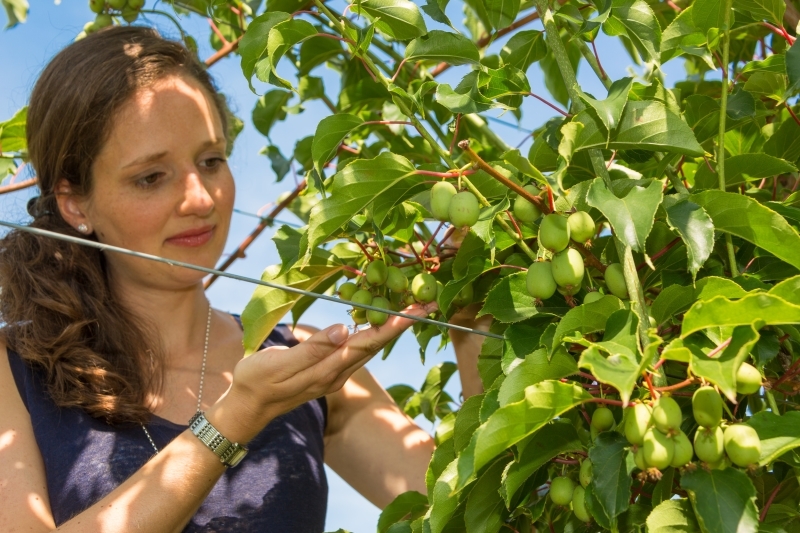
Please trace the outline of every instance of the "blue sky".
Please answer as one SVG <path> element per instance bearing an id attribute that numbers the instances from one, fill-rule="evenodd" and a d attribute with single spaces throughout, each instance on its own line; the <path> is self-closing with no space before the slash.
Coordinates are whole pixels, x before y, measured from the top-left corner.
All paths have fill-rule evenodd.
<path id="1" fill-rule="evenodd" d="M 0 121 L 5 120 L 26 103 L 31 89 L 40 71 L 51 57 L 71 41 L 93 15 L 84 0 L 69 0 L 57 6 L 50 0 L 33 0 L 28 23 L 0 32 L 0 49 L 3 53 L 0 81 Z M 238 56 L 231 56 L 212 67 L 211 72 L 223 92 L 229 97 L 233 110 L 246 121 L 246 127 L 237 140 L 230 162 L 237 184 L 236 208 L 253 213 L 293 186 L 291 175 L 277 185 L 267 158 L 257 153 L 268 141 L 247 122 L 257 97 L 249 89 L 240 69 Z M 436 342 L 432 342 L 425 365 L 420 364 L 416 342 L 411 334 L 405 334 L 387 360 L 375 359 L 366 365 L 384 387 L 405 382 L 417 388 L 422 382 L 428 369 L 439 362 L 455 360 L 450 347 L 436 354 Z M 331 531 L 341 528 L 360 533 L 374 531 L 380 511 L 352 489 L 328 468 L 330 491 L 326 529 Z M 330 113 L 320 102 L 307 103 L 305 111 L 273 127 L 272 139 L 285 155 L 291 154 L 298 139 L 313 134 L 317 123 Z M 268 228 L 249 250 L 246 258 L 235 263 L 231 271 L 245 276 L 259 277 L 264 267 L 280 262 L 275 247 L 270 238 L 275 231 Z M 214 307 L 240 313 L 252 294 L 253 287 L 239 281 L 220 279 L 208 292 Z M 598 45 L 605 69 L 614 80 L 629 74 L 630 59 L 618 42 L 600 35 Z M 345 306 L 319 301 L 304 315 L 303 322 L 323 328 L 337 322 L 349 322 Z M 0 196 L 0 218 L 13 221 L 26 221 L 25 204 L 33 190 Z M 522 128 L 535 129 L 553 115 L 553 111 L 533 99 L 527 99 L 523 107 Z M 227 249 L 232 251 L 255 226 L 256 219 L 234 213 Z M 213 52 L 208 44 L 209 25 L 197 16 L 183 20 L 186 29 L 198 38 L 202 58 Z M 579 69 L 579 80 L 586 91 L 601 97 L 606 93 L 584 62 Z M 492 128 L 512 146 L 522 141 L 527 133 L 492 121 Z M 324 78 L 328 95 L 335 101 L 339 82 L 334 72 L 322 66 L 313 73 Z M 165 37 L 179 37 L 175 26 L 163 17 L 151 16 L 147 21 L 155 25 Z M 533 92 L 547 97 L 540 69 L 534 64 L 528 72 Z M 667 87 L 680 77 L 682 68 L 678 62 L 673 62 L 667 71 Z M 465 72 L 462 67 L 450 69 L 440 80 L 455 84 Z M 456 25 L 461 21 L 460 4 L 452 1 L 447 13 Z M 457 399 L 460 388 L 456 375 L 447 390 Z M 342 12 L 346 4 L 341 0 L 334 0 L 328 3 L 335 12 Z M 417 421 L 426 431 L 433 429 L 427 420 L 421 418 Z M 270 89 L 262 84 L 256 87 L 260 94 Z M 533 29 L 541 29 L 539 22 L 529 25 Z M 516 121 L 510 114 L 500 120 Z M 160 4 L 159 9 L 170 11 L 169 6 Z M 439 26 L 428 19 L 430 29 Z M 147 7 L 153 9 L 153 0 L 148 0 Z M 529 147 L 529 139 L 523 146 L 523 152 Z M 499 49 L 503 40 L 491 47 Z M 296 221 L 288 214 L 282 218 Z M 496 117 L 500 112 L 494 111 L 489 114 Z"/>

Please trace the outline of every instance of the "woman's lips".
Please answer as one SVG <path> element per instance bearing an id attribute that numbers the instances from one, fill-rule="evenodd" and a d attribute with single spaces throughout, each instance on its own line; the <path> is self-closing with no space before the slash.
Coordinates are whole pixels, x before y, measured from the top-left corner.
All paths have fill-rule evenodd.
<path id="1" fill-rule="evenodd" d="M 191 247 L 201 246 L 207 243 L 212 237 L 214 232 L 215 226 L 205 226 L 205 227 L 189 230 L 176 235 L 167 239 L 166 242 L 173 245 Z"/>

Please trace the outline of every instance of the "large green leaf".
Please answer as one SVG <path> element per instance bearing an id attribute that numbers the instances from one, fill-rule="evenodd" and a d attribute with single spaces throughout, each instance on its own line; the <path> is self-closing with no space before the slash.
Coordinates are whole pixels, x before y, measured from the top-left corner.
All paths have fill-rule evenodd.
<path id="1" fill-rule="evenodd" d="M 575 307 L 565 314 L 557 326 L 553 337 L 551 353 L 553 353 L 564 337 L 571 333 L 577 332 L 582 335 L 604 330 L 609 317 L 615 312 L 625 307 L 620 299 L 611 295 L 607 295 L 596 301 Z"/>
<path id="2" fill-rule="evenodd" d="M 706 35 L 711 28 L 723 28 L 726 14 L 724 8 L 725 4 L 724 0 L 696 0 L 692 6 L 692 19 L 695 27 Z"/>
<path id="3" fill-rule="evenodd" d="M 599 148 L 648 150 L 679 153 L 690 156 L 702 156 L 704 152 L 688 125 L 677 115 L 660 102 L 650 101 L 629 101 L 623 111 L 616 132 L 611 134 L 610 139 L 606 135 L 606 128 L 594 116 L 592 111 L 586 110 L 580 112 L 571 120 L 584 124 L 584 128 L 578 136 L 575 143 L 575 151 Z"/>
<path id="4" fill-rule="evenodd" d="M 750 417 L 746 423 L 755 429 L 761 442 L 761 456 L 759 460 L 760 465 L 766 465 L 774 461 L 787 452 L 800 446 L 800 411 L 787 411 L 782 416 L 765 410 Z"/>
<path id="5" fill-rule="evenodd" d="M 26 106 L 19 110 L 7 121 L 0 123 L 0 151 L 12 152 L 23 151 L 27 149 L 26 127 L 27 123 L 27 115 L 28 107 Z"/>
<path id="6" fill-rule="evenodd" d="M 8 22 L 5 28 L 8 29 L 12 28 L 18 24 L 26 22 L 29 8 L 28 0 L 2 0 L 3 7 L 5 8 L 8 19 Z"/>
<path id="7" fill-rule="evenodd" d="M 795 95 L 800 89 L 800 45 L 795 41 L 790 48 L 786 51 L 785 58 L 785 70 L 788 77 L 789 83 L 787 90 L 788 96 Z M 783 7 L 783 1 L 779 2 Z"/>
<path id="8" fill-rule="evenodd" d="M 662 37 L 660 53 L 660 59 L 661 63 L 665 63 L 670 60 L 683 54 L 682 44 L 692 39 L 696 42 L 704 42 L 706 38 L 704 33 L 699 32 L 694 24 L 693 17 L 693 6 L 690 5 L 676 16 L 663 32 Z"/>
<path id="9" fill-rule="evenodd" d="M 769 294 L 782 298 L 788 302 L 796 305 L 800 305 L 800 276 L 795 276 L 779 283 L 769 290 Z"/>
<path id="10" fill-rule="evenodd" d="M 478 316 L 490 314 L 498 321 L 509 323 L 518 322 L 536 315 L 552 315 L 565 313 L 568 308 L 564 307 L 537 307 L 533 298 L 527 290 L 526 280 L 527 272 L 519 272 L 504 277 L 488 294 L 483 307 Z M 544 303 L 557 302 L 554 298 Z"/>
<path id="11" fill-rule="evenodd" d="M 344 53 L 344 47 L 340 41 L 328 38 L 321 38 L 317 39 L 309 39 L 303 42 L 300 47 L 298 71 L 300 75 L 306 75 L 317 66 L 322 64 L 336 56 Z"/>
<path id="12" fill-rule="evenodd" d="M 705 301 L 698 301 L 687 312 L 684 317 L 681 336 L 685 338 L 692 333 L 710 327 L 756 325 L 760 328 L 769 325 L 800 323 L 800 306 L 792 304 L 777 296 L 761 292 L 754 292 L 734 302 L 722 296 L 718 296 Z"/>
<path id="13" fill-rule="evenodd" d="M 324 175 L 322 169 L 325 164 L 335 156 L 342 142 L 352 130 L 364 123 L 362 119 L 354 115 L 343 113 L 339 113 L 324 118 L 318 123 L 312 144 L 311 150 L 314 166 L 320 176 Z"/>
<path id="14" fill-rule="evenodd" d="M 631 2 L 614 2 L 614 6 L 611 11 L 611 15 L 603 25 L 604 32 L 611 36 L 625 35 L 632 43 L 644 61 L 658 63 L 660 59 L 660 52 L 662 34 L 659 23 L 650 5 L 645 0 L 635 0 Z"/>
<path id="15" fill-rule="evenodd" d="M 758 20 L 765 20 L 780 27 L 783 27 L 783 20 L 786 7 L 784 0 L 736 0 L 733 5 L 736 10 L 744 13 L 751 18 Z"/>
<path id="16" fill-rule="evenodd" d="M 661 291 L 653 303 L 651 313 L 659 326 L 668 319 L 681 313 L 697 300 L 708 300 L 716 296 L 724 296 L 728 298 L 741 298 L 748 293 L 735 282 L 728 279 L 714 276 L 709 276 L 698 281 L 694 287 L 690 286 L 672 285 Z"/>
<path id="17" fill-rule="evenodd" d="M 392 39 L 403 41 L 414 39 L 427 33 L 426 25 L 418 7 L 412 2 L 408 0 L 362 0 L 353 4 L 352 11 L 360 14 L 364 14 L 375 23 L 375 27 Z"/>
<path id="18" fill-rule="evenodd" d="M 501 406 L 516 402 L 524 398 L 526 387 L 547 380 L 559 379 L 576 373 L 578 369 L 573 357 L 564 350 L 557 350 L 550 359 L 546 349 L 539 349 L 530 354 L 510 372 L 500 387 L 498 398 Z M 506 330 L 506 336 L 513 327 L 513 325 Z"/>
<path id="19" fill-rule="evenodd" d="M 438 30 L 432 30 L 426 34 L 411 41 L 405 49 L 405 58 L 409 61 L 429 60 L 447 63 L 451 65 L 476 64 L 480 62 L 480 55 L 478 49 L 473 42 L 460 34 Z"/>
<path id="20" fill-rule="evenodd" d="M 589 449 L 589 458 L 592 462 L 592 480 L 590 484 L 595 497 L 608 518 L 615 524 L 618 516 L 628 508 L 631 495 L 631 477 L 626 460 L 628 453 L 629 444 L 622 434 L 615 432 L 607 431 L 599 434 L 595 441 L 595 445 Z"/>
<path id="21" fill-rule="evenodd" d="M 788 161 L 762 153 L 751 153 L 738 155 L 726 158 L 725 165 L 725 174 L 726 188 L 737 188 L 741 184 L 751 180 L 791 173 L 797 171 L 797 167 Z M 705 165 L 701 165 L 695 175 L 695 183 L 696 189 L 719 189 L 719 178 L 717 173 Z"/>
<path id="22" fill-rule="evenodd" d="M 509 65 L 519 69 L 525 72 L 529 68 L 531 64 L 543 58 L 547 53 L 547 49 L 544 38 L 543 32 L 535 30 L 526 30 L 524 31 L 516 32 L 504 45 L 500 53 L 500 57 L 505 65 Z"/>
<path id="23" fill-rule="evenodd" d="M 681 476 L 681 487 L 689 492 L 689 496 L 702 530 L 715 533 L 740 533 L 758 530 L 758 515 L 755 501 L 756 491 L 750 479 L 744 472 L 730 467 L 723 470 L 706 470 L 699 468 L 691 472 L 687 471 Z"/>
<path id="24" fill-rule="evenodd" d="M 392 525 L 401 520 L 412 520 L 424 515 L 428 507 L 428 497 L 416 491 L 409 491 L 403 493 L 398 496 L 388 505 L 382 511 L 379 518 L 377 528 L 379 533 L 386 533 Z"/>
<path id="25" fill-rule="evenodd" d="M 663 203 L 667 216 L 667 221 L 670 227 L 677 231 L 683 241 L 687 251 L 688 268 L 694 278 L 697 272 L 709 257 L 713 249 L 714 243 L 714 226 L 711 219 L 702 207 L 688 200 L 675 196 L 665 196 Z"/>
<path id="26" fill-rule="evenodd" d="M 609 190 L 602 178 L 595 178 L 587 194 L 587 203 L 596 208 L 604 214 L 610 223 L 617 238 L 629 246 L 635 251 L 644 251 L 646 240 L 652 228 L 656 211 L 663 198 L 662 185 L 660 181 L 656 180 L 651 181 L 646 188 L 635 184 L 622 199 Z"/>
<path id="27" fill-rule="evenodd" d="M 252 83 L 252 77 L 254 73 L 259 72 L 258 79 L 267 80 L 272 68 L 267 54 L 267 44 L 270 31 L 277 24 L 290 19 L 289 13 L 269 11 L 262 14 L 252 20 L 240 42 L 238 50 L 241 57 L 241 67 L 245 77 L 250 85 L 250 89 L 255 92 Z"/>
<path id="28" fill-rule="evenodd" d="M 633 83 L 633 78 L 628 77 L 615 81 L 608 90 L 608 97 L 604 100 L 598 100 L 584 93 L 580 94 L 585 103 L 593 109 L 608 131 L 609 139 L 612 131 L 616 129 L 628 99 L 628 95 Z"/>
<path id="29" fill-rule="evenodd" d="M 484 394 L 472 396 L 466 399 L 457 413 L 454 429 L 453 443 L 455 451 L 459 452 L 467 446 L 475 430 L 480 425 L 479 416 L 480 409 Z"/>
<path id="30" fill-rule="evenodd" d="M 686 499 L 671 499 L 662 502 L 656 506 L 647 518 L 646 524 L 648 533 L 701 533 L 700 527 L 697 522 L 690 502 Z"/>
<path id="31" fill-rule="evenodd" d="M 467 528 L 467 533 L 497 533 L 503 525 L 505 519 L 508 515 L 503 500 L 498 492 L 503 472 L 509 460 L 504 458 L 497 461 L 488 468 L 479 478 L 471 490 L 467 500 L 464 517 Z"/>
<path id="32" fill-rule="evenodd" d="M 267 55 L 271 69 L 271 76 L 267 79 L 258 78 L 264 81 L 268 81 L 273 84 L 284 87 L 288 89 L 293 89 L 292 83 L 280 77 L 277 72 L 277 65 L 281 58 L 295 45 L 302 42 L 318 33 L 316 28 L 307 21 L 297 18 L 292 18 L 275 24 L 269 32 L 267 43 Z"/>
<path id="33" fill-rule="evenodd" d="M 464 491 L 457 488 L 456 484 L 459 480 L 458 473 L 458 459 L 454 459 L 443 471 L 436 481 L 430 494 L 431 505 L 426 516 L 429 522 L 430 529 L 431 533 L 442 533 L 464 498 Z"/>
<path id="34" fill-rule="evenodd" d="M 793 120 L 789 119 L 782 122 L 775 133 L 764 143 L 764 153 L 789 161 L 796 162 L 800 156 L 800 126 Z"/>
<path id="35" fill-rule="evenodd" d="M 752 243 L 794 266 L 800 269 L 800 235 L 782 216 L 751 198 L 739 194 L 710 190 L 690 195 L 689 200 L 703 207 L 711 218 L 717 231 L 731 233 Z"/>
<path id="36" fill-rule="evenodd" d="M 286 119 L 286 112 L 285 107 L 292 95 L 290 91 L 279 89 L 275 89 L 266 93 L 258 99 L 252 113 L 252 118 L 253 124 L 259 132 L 268 137 L 275 122 Z"/>
<path id="37" fill-rule="evenodd" d="M 556 381 L 545 381 L 526 388 L 524 399 L 497 409 L 475 432 L 469 445 L 458 458 L 458 487 L 463 488 L 481 468 L 506 449 L 532 434 L 559 415 L 590 399 L 591 395 L 576 384 Z"/>
<path id="38" fill-rule="evenodd" d="M 515 19 L 520 10 L 521 4 L 521 0 L 484 0 L 484 3 L 488 18 L 494 29 L 499 30 L 509 26 Z"/>

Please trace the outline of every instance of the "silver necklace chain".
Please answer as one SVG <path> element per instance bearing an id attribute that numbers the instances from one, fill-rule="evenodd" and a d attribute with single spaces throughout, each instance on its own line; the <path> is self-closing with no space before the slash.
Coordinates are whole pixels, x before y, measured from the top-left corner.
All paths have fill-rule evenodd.
<path id="1" fill-rule="evenodd" d="M 196 411 L 200 411 L 206 365 L 212 313 L 212 309 L 209 301 L 209 304 L 207 322 L 205 336 L 203 356 L 202 361 L 200 381 L 198 395 Z M 159 451 L 150 434 L 143 423 L 141 426 L 154 449 L 157 455 Z"/>

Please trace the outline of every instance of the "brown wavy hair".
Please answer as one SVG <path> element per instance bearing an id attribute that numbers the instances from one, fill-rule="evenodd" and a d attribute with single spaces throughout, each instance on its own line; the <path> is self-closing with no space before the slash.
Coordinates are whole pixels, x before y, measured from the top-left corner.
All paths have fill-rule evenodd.
<path id="1" fill-rule="evenodd" d="M 59 407 L 83 409 L 91 415 L 114 425 L 146 422 L 151 415 L 147 400 L 148 393 L 158 394 L 163 384 L 163 351 L 152 326 L 128 311 L 110 290 L 104 254 L 95 249 L 15 230 L 0 239 L 0 315 L 7 344 L 32 366 L 44 370 L 49 394 Z M 182 44 L 162 38 L 151 28 L 130 26 L 108 28 L 67 46 L 50 61 L 36 82 L 30 98 L 27 121 L 27 141 L 30 162 L 38 178 L 41 195 L 30 202 L 31 226 L 84 238 L 62 218 L 56 199 L 56 185 L 65 178 L 74 193 L 85 198 L 93 192 L 93 163 L 107 139 L 117 112 L 137 91 L 169 76 L 178 75 L 197 80 L 218 109 L 226 134 L 229 122 L 227 105 L 202 64 Z"/>

